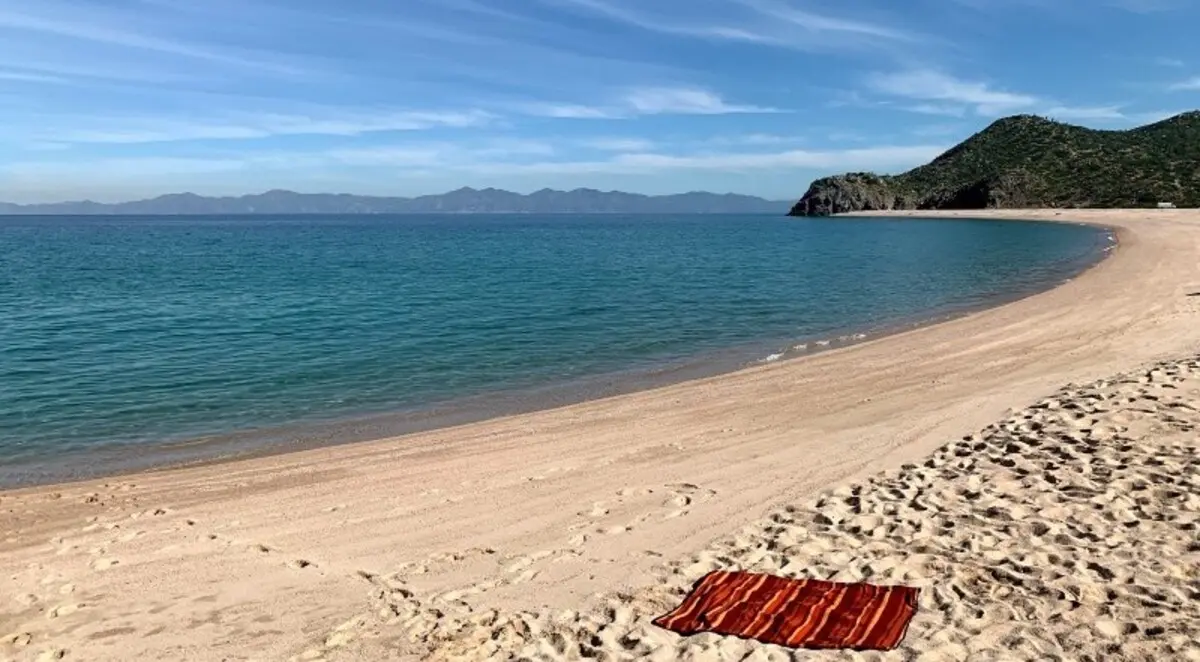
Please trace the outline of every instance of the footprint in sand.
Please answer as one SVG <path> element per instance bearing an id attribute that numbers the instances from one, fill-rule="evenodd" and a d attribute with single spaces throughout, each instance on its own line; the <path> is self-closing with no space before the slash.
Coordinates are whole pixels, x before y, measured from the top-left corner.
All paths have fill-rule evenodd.
<path id="1" fill-rule="evenodd" d="M 168 514 L 168 510 L 161 508 L 154 508 L 156 509 L 135 513 L 129 514 L 129 519 L 136 520 L 145 517 L 159 517 Z"/>
<path id="2" fill-rule="evenodd" d="M 60 539 L 54 542 L 58 545 L 58 549 L 55 552 L 56 555 L 60 556 L 72 553 L 78 550 L 79 546 L 74 544 L 70 544 Z"/>
<path id="3" fill-rule="evenodd" d="M 77 603 L 73 604 L 65 604 L 54 608 L 47 612 L 47 617 L 51 619 L 69 616 L 84 607 L 85 605 L 81 603 Z"/>
<path id="4" fill-rule="evenodd" d="M 691 505 L 693 501 L 690 496 L 683 494 L 678 494 L 672 498 L 667 502 L 671 505 L 681 508 Z"/>
<path id="5" fill-rule="evenodd" d="M 111 558 L 101 558 L 92 563 L 91 567 L 97 571 L 103 571 L 112 568 L 120 563 L 119 559 Z"/>
<path id="6" fill-rule="evenodd" d="M 539 569 L 532 567 L 537 563 L 560 554 L 566 550 L 543 550 L 534 553 L 517 557 L 510 562 L 504 569 L 505 573 L 516 576 L 508 581 L 513 584 L 531 581 L 541 573 Z"/>
<path id="7" fill-rule="evenodd" d="M 517 584 L 526 583 L 532 581 L 538 577 L 541 572 L 532 568 L 523 572 L 512 579 L 512 584 Z"/>
<path id="8" fill-rule="evenodd" d="M 146 530 L 136 530 L 119 537 L 115 542 L 130 542 L 147 534 Z"/>
<path id="9" fill-rule="evenodd" d="M 58 582 L 63 578 L 55 572 L 44 577 L 38 584 L 43 587 L 47 587 Z"/>
<path id="10" fill-rule="evenodd" d="M 568 541 L 568 545 L 575 547 L 580 547 L 587 543 L 590 538 L 587 534 L 578 534 L 571 537 Z"/>
<path id="11" fill-rule="evenodd" d="M 677 483 L 667 485 L 671 495 L 663 506 L 676 508 L 664 515 L 663 519 L 673 519 L 688 514 L 690 506 L 709 500 L 716 496 L 717 492 L 691 483 Z"/>
<path id="12" fill-rule="evenodd" d="M 610 512 L 609 508 L 605 507 L 604 502 L 596 502 L 591 510 L 586 513 L 586 516 L 596 518 L 603 517 L 609 514 Z"/>

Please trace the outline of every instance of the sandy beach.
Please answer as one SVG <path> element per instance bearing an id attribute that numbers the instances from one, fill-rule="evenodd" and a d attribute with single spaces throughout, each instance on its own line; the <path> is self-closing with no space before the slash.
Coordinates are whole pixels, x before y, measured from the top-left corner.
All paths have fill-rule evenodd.
<path id="1" fill-rule="evenodd" d="M 1077 279 L 1050 291 L 949 322 L 807 357 L 642 392 L 404 437 L 240 461 L 0 493 L 0 660 L 376 660 L 395 659 L 910 660 L 1200 660 L 1200 335 L 1200 211 L 962 212 L 962 216 L 1092 222 L 1114 227 L 1121 243 L 1112 256 Z M 720 568 L 765 571 L 794 577 L 899 582 L 922 587 L 920 609 L 900 650 L 888 653 L 798 652 L 712 635 L 683 638 L 649 625 L 707 571 Z"/>

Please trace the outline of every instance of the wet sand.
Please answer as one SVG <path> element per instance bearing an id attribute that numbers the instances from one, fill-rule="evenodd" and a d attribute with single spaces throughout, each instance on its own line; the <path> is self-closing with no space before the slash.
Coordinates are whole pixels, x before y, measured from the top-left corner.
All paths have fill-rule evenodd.
<path id="1" fill-rule="evenodd" d="M 1195 409 L 1200 403 L 1200 300 L 1200 235 L 1200 212 L 1015 212 L 1003 216 L 1100 223 L 1117 228 L 1121 244 L 1110 259 L 1060 288 L 949 322 L 817 355 L 641 392 L 404 437 L 208 466 L 0 493 L 0 655 L 7 658 L 104 660 L 577 658 L 604 653 L 612 659 L 788 659 L 784 650 L 709 636 L 682 639 L 647 624 L 707 569 L 737 567 L 800 576 L 896 579 L 925 586 L 920 613 L 897 659 L 962 659 L 976 647 L 1010 659 L 1042 659 L 1055 653 L 1104 659 L 1200 656 L 1183 638 L 1196 634 L 1197 525 Z"/>

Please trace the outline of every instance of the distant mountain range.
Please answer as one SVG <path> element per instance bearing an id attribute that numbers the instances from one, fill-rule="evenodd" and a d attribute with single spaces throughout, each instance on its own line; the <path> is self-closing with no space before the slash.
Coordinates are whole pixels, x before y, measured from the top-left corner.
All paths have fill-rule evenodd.
<path id="1" fill-rule="evenodd" d="M 84 201 L 20 205 L 0 202 L 0 215 L 191 215 L 310 214 L 426 214 L 449 213 L 561 213 L 584 214 L 613 213 L 634 214 L 785 213 L 790 204 L 751 196 L 700 192 L 656 196 L 581 188 L 569 191 L 545 189 L 526 195 L 493 188 L 479 190 L 465 187 L 444 194 L 413 197 L 381 197 L 344 194 L 309 194 L 280 190 L 236 197 L 207 197 L 189 193 L 163 195 L 152 199 L 115 203 Z"/>

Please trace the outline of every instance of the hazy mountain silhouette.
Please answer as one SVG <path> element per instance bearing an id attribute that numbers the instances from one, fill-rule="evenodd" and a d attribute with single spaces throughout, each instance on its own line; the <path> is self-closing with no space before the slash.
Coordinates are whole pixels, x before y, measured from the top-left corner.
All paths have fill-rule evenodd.
<path id="1" fill-rule="evenodd" d="M 479 190 L 465 187 L 447 193 L 408 198 L 367 196 L 344 194 L 310 194 L 281 190 L 235 197 L 209 197 L 188 193 L 170 194 L 144 200 L 116 203 L 81 201 L 22 205 L 0 202 L 0 214 L 57 215 L 223 215 L 246 214 L 411 214 L 450 213 L 593 213 L 664 214 L 723 213 L 785 213 L 790 203 L 743 195 L 696 192 L 657 196 L 582 188 L 569 191 L 543 189 L 527 195 L 491 188 Z"/>

